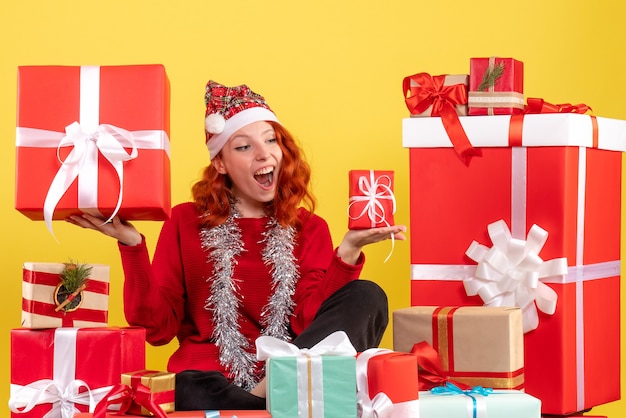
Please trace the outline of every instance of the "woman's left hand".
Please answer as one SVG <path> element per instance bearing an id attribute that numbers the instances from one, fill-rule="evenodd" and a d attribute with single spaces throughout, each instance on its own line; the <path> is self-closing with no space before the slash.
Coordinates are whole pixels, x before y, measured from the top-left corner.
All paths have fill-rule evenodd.
<path id="1" fill-rule="evenodd" d="M 404 233 L 408 229 L 403 225 L 394 225 L 394 226 L 355 230 L 348 230 L 337 250 L 337 255 L 345 262 L 349 264 L 356 264 L 359 257 L 364 246 L 374 243 L 389 239 L 393 234 L 395 240 L 407 240 Z"/>

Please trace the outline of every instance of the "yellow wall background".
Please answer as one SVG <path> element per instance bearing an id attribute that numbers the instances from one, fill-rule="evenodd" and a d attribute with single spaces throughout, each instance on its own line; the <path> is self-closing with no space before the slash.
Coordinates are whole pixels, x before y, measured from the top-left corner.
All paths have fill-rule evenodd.
<path id="1" fill-rule="evenodd" d="M 54 226 L 59 243 L 50 236 L 42 222 L 32 222 L 13 208 L 16 93 L 16 67 L 20 65 L 103 65 L 164 63 L 171 82 L 171 133 L 173 202 L 188 201 L 190 187 L 208 161 L 203 135 L 203 87 L 209 78 L 228 85 L 246 83 L 265 96 L 283 123 L 299 138 L 314 169 L 314 189 L 319 199 L 319 213 L 328 220 L 337 244 L 346 229 L 347 173 L 350 169 L 391 169 L 396 171 L 397 223 L 409 224 L 408 153 L 401 145 L 401 120 L 407 113 L 401 90 L 402 77 L 424 71 L 434 74 L 469 72 L 469 57 L 499 55 L 524 61 L 526 97 L 542 97 L 554 103 L 588 103 L 599 116 L 626 119 L 624 100 L 626 96 L 623 20 L 626 15 L 626 3 L 615 1 L 528 0 L 523 2 L 398 0 L 385 2 L 319 0 L 314 2 L 237 0 L 233 1 L 190 0 L 178 2 L 162 0 L 110 0 L 106 2 L 25 0 L 4 2 L 0 9 L 0 197 L 2 292 L 0 307 L 0 368 L 0 404 L 7 405 L 10 376 L 10 329 L 20 326 L 21 268 L 23 261 L 62 262 L 69 258 L 111 265 L 110 325 L 125 325 L 122 309 L 122 274 L 116 245 L 108 238 L 57 221 Z M 384 265 L 390 241 L 367 248 L 368 263 L 362 276 L 379 282 L 388 292 L 392 311 L 409 305 L 409 242 L 397 243 L 392 258 Z M 163 369 L 174 345 L 148 349 L 148 368 Z M 153 248 L 160 226 L 159 222 L 136 222 Z M 626 400 L 594 408 L 596 415 L 621 416 Z M 391 328 L 382 343 L 391 348 Z M 8 416 L 8 408 L 0 406 L 0 416 Z"/>

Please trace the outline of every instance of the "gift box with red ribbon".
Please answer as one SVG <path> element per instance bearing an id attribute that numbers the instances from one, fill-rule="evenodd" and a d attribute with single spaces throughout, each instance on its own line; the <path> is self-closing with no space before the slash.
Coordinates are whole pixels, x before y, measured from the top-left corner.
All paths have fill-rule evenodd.
<path id="1" fill-rule="evenodd" d="M 65 219 L 70 215 L 85 212 L 105 217 L 117 214 L 125 220 L 165 220 L 170 214 L 169 104 L 169 83 L 163 65 L 131 65 L 127 66 L 24 66 L 18 68 L 18 88 L 15 208 L 32 220 L 45 220 L 50 228 L 52 219 Z"/>
<path id="2" fill-rule="evenodd" d="M 408 353 L 395 352 L 390 350 L 373 348 L 358 354 L 356 362 L 357 376 L 357 397 L 359 413 L 359 417 L 380 417 L 399 418 L 419 416 L 418 383 L 418 366 L 416 356 Z"/>
<path id="3" fill-rule="evenodd" d="M 271 415 L 265 410 L 199 410 L 195 411 L 177 411 L 168 413 L 166 417 L 193 418 L 271 418 Z M 94 417 L 94 414 L 90 413 L 79 413 L 74 416 L 74 418 L 90 418 Z M 105 418 L 113 418 L 120 417 L 120 415 L 114 412 L 105 414 Z"/>
<path id="4" fill-rule="evenodd" d="M 394 215 L 396 208 L 396 203 L 393 191 L 394 187 L 394 171 L 366 170 L 351 170 L 349 173 L 349 191 L 348 224 L 348 229 L 364 229 L 394 225 Z"/>
<path id="5" fill-rule="evenodd" d="M 480 151 L 472 147 L 459 120 L 459 115 L 467 115 L 468 91 L 468 75 L 446 75 L 432 76 L 427 73 L 420 73 L 403 78 L 403 92 L 405 99 L 405 103 L 412 117 L 421 116 L 439 117 L 460 159 L 467 165 L 473 156 L 480 156 Z"/>
<path id="6" fill-rule="evenodd" d="M 121 383 L 130 387 L 132 391 L 136 393 L 141 390 L 147 393 L 150 404 L 158 406 L 159 410 L 167 413 L 175 411 L 175 373 L 161 371 L 147 370 L 140 370 L 140 371 L 125 373 L 121 374 Z M 142 402 L 138 402 L 139 399 L 135 394 L 134 399 L 127 412 L 134 415 L 144 415 L 149 416 L 156 414 L 145 405 L 142 405 Z"/>
<path id="7" fill-rule="evenodd" d="M 409 149 L 410 173 L 410 209 L 411 305 L 452 306 L 475 305 L 522 307 L 525 329 L 525 391 L 543 400 L 543 413 L 563 415 L 619 399 L 620 329 L 620 244 L 622 153 L 626 148 L 626 122 L 576 113 L 539 114 L 460 117 L 472 144 L 484 153 L 468 167 L 459 163 L 441 122 L 434 118 L 404 118 L 403 123 L 403 145 Z"/>
<path id="8" fill-rule="evenodd" d="M 403 78 L 403 89 L 405 97 L 405 102 L 412 117 L 441 116 L 442 108 L 447 106 L 452 108 L 460 116 L 466 116 L 468 109 L 468 97 L 469 75 L 465 74 L 450 74 L 431 76 L 427 73 L 420 73 Z"/>
<path id="9" fill-rule="evenodd" d="M 108 410 L 114 410 L 119 414 L 127 413 L 132 415 L 155 416 L 161 418 L 167 418 L 167 413 L 175 411 L 175 373 L 150 370 L 141 370 L 122 374 L 120 384 L 114 386 L 111 390 L 97 405 L 94 412 L 94 418 L 104 418 Z"/>
<path id="10" fill-rule="evenodd" d="M 23 266 L 22 301 L 22 316 L 21 327 L 38 329 L 65 327 L 106 327 L 108 322 L 109 272 L 109 266 L 96 264 L 86 264 L 91 270 L 90 276 L 85 283 L 85 288 L 73 298 L 77 303 L 70 305 L 69 309 L 62 308 L 61 298 L 57 297 L 61 288 L 61 282 L 60 275 L 66 265 L 62 263 L 50 263 L 26 262 Z"/>
<path id="11" fill-rule="evenodd" d="M 473 116 L 478 115 L 491 115 L 514 114 L 522 113 L 524 108 L 523 69 L 523 63 L 513 58 L 491 57 L 487 58 L 470 58 L 470 65 L 468 104 L 468 114 Z"/>
<path id="12" fill-rule="evenodd" d="M 137 370 L 145 368 L 145 329 L 136 327 L 110 328 L 61 328 L 40 330 L 26 329 L 11 329 L 11 393 L 8 405 L 12 412 L 11 417 L 39 418 L 45 415 L 50 417 L 71 418 L 76 412 L 93 412 L 97 403 L 120 381 L 121 374 L 130 370 Z"/>
<path id="13" fill-rule="evenodd" d="M 428 370 L 441 382 L 448 378 L 456 383 L 460 383 L 470 386 L 479 386 L 497 389 L 513 389 L 520 390 L 524 388 L 524 344 L 522 328 L 522 311 L 517 307 L 454 307 L 414 306 L 393 311 L 393 338 L 394 350 L 402 352 L 411 352 L 416 344 L 424 341 L 431 345 L 437 354 L 441 369 L 439 374 L 434 370 Z M 438 359 L 427 359 L 432 363 Z"/>

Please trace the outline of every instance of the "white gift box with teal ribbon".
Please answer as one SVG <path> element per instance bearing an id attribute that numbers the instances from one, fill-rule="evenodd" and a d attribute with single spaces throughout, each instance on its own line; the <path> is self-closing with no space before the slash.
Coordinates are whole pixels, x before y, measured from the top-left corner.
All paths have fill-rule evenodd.
<path id="1" fill-rule="evenodd" d="M 267 409 L 273 418 L 357 418 L 356 381 L 356 352 L 344 331 L 337 331 L 310 349 L 300 349 L 294 345 L 271 337 L 264 336 L 257 339 L 257 358 L 261 361 L 266 360 L 267 394 Z"/>
<path id="2" fill-rule="evenodd" d="M 466 390 L 462 390 L 452 384 L 434 388 L 431 391 L 419 391 L 419 403 L 421 418 L 541 418 L 541 400 L 519 390 L 494 390 L 478 387 Z"/>

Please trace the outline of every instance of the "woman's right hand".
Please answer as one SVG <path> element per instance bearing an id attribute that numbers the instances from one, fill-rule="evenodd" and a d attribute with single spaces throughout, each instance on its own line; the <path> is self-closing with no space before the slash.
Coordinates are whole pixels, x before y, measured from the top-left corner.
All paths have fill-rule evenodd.
<path id="1" fill-rule="evenodd" d="M 117 216 L 113 217 L 111 221 L 107 222 L 104 219 L 84 213 L 80 215 L 73 215 L 66 219 L 66 221 L 83 228 L 96 230 L 106 235 L 114 238 L 124 245 L 132 246 L 140 244 L 142 241 L 142 237 L 138 230 L 130 223 L 122 220 Z"/>

